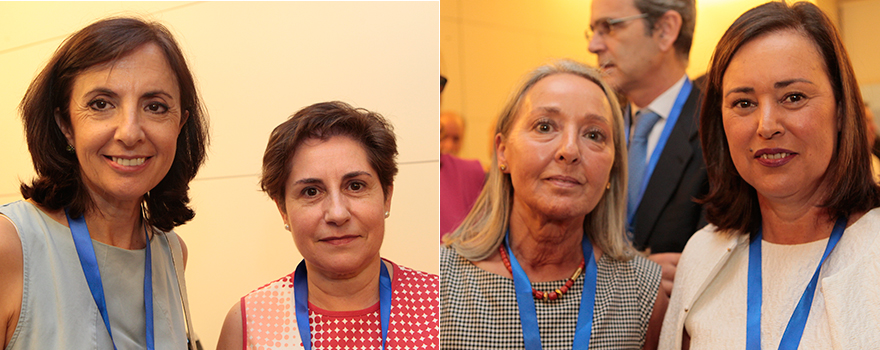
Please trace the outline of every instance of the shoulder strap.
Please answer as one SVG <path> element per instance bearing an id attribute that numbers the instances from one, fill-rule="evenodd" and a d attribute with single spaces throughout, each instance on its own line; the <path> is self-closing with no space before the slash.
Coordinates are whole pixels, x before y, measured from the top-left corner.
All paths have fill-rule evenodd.
<path id="1" fill-rule="evenodd" d="M 184 273 L 182 250 L 179 239 L 175 236 L 174 239 L 169 239 L 167 232 L 160 234 L 164 237 L 170 248 L 172 253 L 172 263 L 175 269 L 185 318 L 186 326 L 187 345 L 188 349 L 195 349 L 200 348 L 199 341 L 192 328 L 191 318 L 189 308 Z"/>

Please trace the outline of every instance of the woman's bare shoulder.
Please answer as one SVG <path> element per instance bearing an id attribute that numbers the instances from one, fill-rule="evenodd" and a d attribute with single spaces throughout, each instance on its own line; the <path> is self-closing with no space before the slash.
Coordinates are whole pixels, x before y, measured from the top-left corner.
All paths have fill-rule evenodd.
<path id="1" fill-rule="evenodd" d="M 21 309 L 23 285 L 23 255 L 21 242 L 16 227 L 8 217 L 0 214 L 0 343 L 5 348 L 15 330 Z"/>
<path id="2" fill-rule="evenodd" d="M 225 319 L 217 345 L 217 350 L 237 349 L 241 349 L 243 344 L 243 331 L 241 307 L 241 301 L 238 301 L 229 311 Z"/>

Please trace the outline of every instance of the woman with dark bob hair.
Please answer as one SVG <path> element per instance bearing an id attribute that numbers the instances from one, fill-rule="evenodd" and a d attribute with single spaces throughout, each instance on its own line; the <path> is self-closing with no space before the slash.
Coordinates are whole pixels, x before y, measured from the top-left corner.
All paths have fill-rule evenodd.
<path id="1" fill-rule="evenodd" d="M 67 38 L 31 84 L 20 105 L 26 138 L 38 178 L 20 187 L 24 200 L 0 206 L 0 342 L 6 349 L 179 348 L 187 346 L 187 329 L 179 283 L 186 258 L 185 244 L 171 229 L 192 219 L 195 213 L 188 206 L 188 185 L 204 161 L 208 139 L 206 118 L 184 56 L 170 32 L 163 25 L 132 18 L 111 18 L 95 22 Z"/>
<path id="2" fill-rule="evenodd" d="M 294 272 L 245 295 L 228 313 L 218 344 L 219 349 L 275 348 L 282 349 L 337 349 L 342 348 L 425 349 L 438 347 L 438 276 L 401 266 L 381 258 L 379 253 L 385 233 L 385 219 L 389 217 L 394 178 L 398 171 L 396 162 L 397 148 L 391 125 L 381 115 L 341 102 L 324 102 L 305 107 L 272 131 L 263 159 L 261 187 L 276 204 L 285 225 L 303 258 Z"/>
<path id="3" fill-rule="evenodd" d="M 460 226 L 446 237 L 440 256 L 441 296 L 441 349 L 655 349 L 668 299 L 660 290 L 661 267 L 636 253 L 626 238 L 625 226 L 626 212 L 627 156 L 623 119 L 616 95 L 601 78 L 598 70 L 570 60 L 560 60 L 533 69 L 511 94 L 496 124 L 495 148 L 487 182 L 473 207 Z"/>
<path id="4" fill-rule="evenodd" d="M 696 233 L 689 241 L 679 263 L 670 305 L 663 326 L 660 348 L 766 348 L 867 349 L 880 347 L 880 240 L 877 233 L 880 228 L 880 190 L 872 178 L 862 100 L 849 58 L 839 35 L 829 18 L 813 3 L 770 2 L 747 11 L 734 22 L 721 39 L 713 55 L 701 117 L 701 138 L 711 189 L 704 201 L 710 225 Z"/>

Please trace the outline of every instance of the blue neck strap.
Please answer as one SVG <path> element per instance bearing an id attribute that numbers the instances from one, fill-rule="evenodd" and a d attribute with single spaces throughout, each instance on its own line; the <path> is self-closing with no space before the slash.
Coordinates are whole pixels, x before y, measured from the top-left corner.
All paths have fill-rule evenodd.
<path id="1" fill-rule="evenodd" d="M 692 82 L 686 77 L 668 117 L 666 120 L 663 130 L 657 143 L 650 157 L 637 197 L 637 201 L 640 202 L 653 172 L 659 160 L 659 158 L 682 111 L 684 105 L 692 90 Z M 632 121 L 628 114 L 626 122 L 627 127 L 625 129 L 627 140 L 629 143 L 629 132 Z M 628 225 L 632 227 L 637 209 L 628 215 Z"/>
<path id="2" fill-rule="evenodd" d="M 819 273 L 824 262 L 841 238 L 847 222 L 847 217 L 841 217 L 836 222 L 821 259 L 812 277 L 800 299 L 788 323 L 780 342 L 779 349 L 789 349 L 794 350 L 798 348 L 811 307 L 818 281 Z M 762 232 L 760 229 L 757 235 L 752 240 L 749 247 L 747 312 L 747 350 L 761 350 L 761 331 L 762 283 L 762 265 L 761 252 Z"/>
<path id="3" fill-rule="evenodd" d="M 115 350 L 117 348 L 113 339 L 103 286 L 95 252 L 85 220 L 83 215 L 73 220 L 69 215 L 67 207 L 65 212 L 80 262 L 89 287 L 103 320 Z M 146 240 L 144 282 L 144 297 L 147 349 L 154 350 L 153 312 L 151 250 L 149 236 L 145 230 Z"/>
<path id="4" fill-rule="evenodd" d="M 309 323 L 307 270 L 304 259 L 298 265 L 295 271 L 294 278 L 294 288 L 295 310 L 297 325 L 303 344 L 305 350 L 311 350 L 311 335 Z M 385 349 L 390 320 L 390 313 L 392 292 L 390 275 L 384 263 L 380 260 L 380 283 L 379 287 L 380 297 L 380 312 L 382 339 L 382 349 Z"/>
<path id="5" fill-rule="evenodd" d="M 504 242 L 510 261 L 525 347 L 528 350 L 540 350 L 542 347 L 535 303 L 530 282 L 509 246 L 509 229 Z M 583 257 L 587 263 L 584 278 L 584 283 L 572 349 L 588 349 L 590 340 L 596 291 L 597 269 L 596 261 L 593 257 L 593 250 L 588 238 L 584 236 L 582 240 Z"/>

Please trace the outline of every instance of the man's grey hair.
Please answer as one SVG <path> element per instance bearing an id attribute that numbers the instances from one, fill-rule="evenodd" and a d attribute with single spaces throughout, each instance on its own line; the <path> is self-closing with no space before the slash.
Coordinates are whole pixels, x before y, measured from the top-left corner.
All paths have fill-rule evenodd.
<path id="1" fill-rule="evenodd" d="M 682 23 L 679 34 L 674 43 L 675 51 L 686 61 L 689 57 L 689 53 L 692 45 L 696 18 L 695 0 L 634 0 L 634 5 L 640 12 L 649 15 L 644 19 L 647 23 L 647 34 L 651 35 L 657 20 L 663 16 L 663 14 L 670 10 L 676 11 L 681 15 Z"/>

